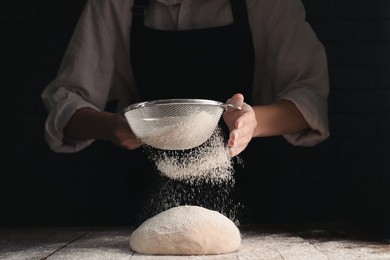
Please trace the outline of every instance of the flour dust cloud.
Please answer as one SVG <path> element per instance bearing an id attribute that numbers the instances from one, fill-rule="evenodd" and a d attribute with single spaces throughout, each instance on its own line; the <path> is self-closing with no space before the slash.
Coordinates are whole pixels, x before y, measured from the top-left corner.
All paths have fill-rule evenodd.
<path id="1" fill-rule="evenodd" d="M 234 169 L 235 164 L 241 164 L 240 160 L 237 156 L 233 159 L 229 157 L 228 150 L 222 129 L 218 126 L 214 131 L 212 135 L 206 142 L 199 146 L 188 150 L 162 150 L 153 148 L 149 146 L 144 146 L 144 151 L 154 166 L 155 174 L 155 179 L 151 185 L 145 204 L 144 208 L 141 213 L 141 222 L 144 220 L 170 208 L 183 205 L 194 205 L 217 211 L 229 218 L 239 226 L 239 221 L 237 217 L 239 210 L 244 206 L 236 200 L 234 193 L 235 184 Z"/>

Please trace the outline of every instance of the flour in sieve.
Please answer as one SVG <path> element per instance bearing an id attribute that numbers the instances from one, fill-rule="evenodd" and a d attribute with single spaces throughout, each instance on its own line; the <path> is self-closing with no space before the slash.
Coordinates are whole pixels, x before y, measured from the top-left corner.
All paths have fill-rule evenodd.
<path id="1" fill-rule="evenodd" d="M 189 149 L 200 145 L 206 141 L 212 134 L 218 122 L 215 116 L 205 111 L 201 111 L 192 115 L 183 117 L 168 117 L 160 119 L 161 126 L 149 129 L 146 135 L 142 137 L 142 141 L 151 146 L 159 149 L 170 150 L 180 150 Z"/>

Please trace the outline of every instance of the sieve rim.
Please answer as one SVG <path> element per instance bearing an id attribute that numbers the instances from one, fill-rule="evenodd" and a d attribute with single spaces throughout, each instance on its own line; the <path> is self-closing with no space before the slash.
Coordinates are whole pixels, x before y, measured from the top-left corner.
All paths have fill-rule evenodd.
<path id="1" fill-rule="evenodd" d="M 132 104 L 124 108 L 121 114 L 124 114 L 129 111 L 132 110 L 145 107 L 152 106 L 176 105 L 207 105 L 225 107 L 226 105 L 227 104 L 219 101 L 204 99 L 162 99 L 160 100 L 154 100 L 141 102 Z"/>

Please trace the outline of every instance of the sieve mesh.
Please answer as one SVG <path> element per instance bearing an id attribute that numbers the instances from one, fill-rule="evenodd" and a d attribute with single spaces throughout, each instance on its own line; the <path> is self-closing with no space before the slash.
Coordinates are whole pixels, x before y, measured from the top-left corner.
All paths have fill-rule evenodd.
<path id="1" fill-rule="evenodd" d="M 167 100 L 157 100 L 134 104 L 126 108 L 122 114 L 126 119 L 135 135 L 146 144 L 159 149 L 170 150 L 181 150 L 193 148 L 200 145 L 209 139 L 217 126 L 222 114 L 227 107 L 232 105 L 210 100 L 190 99 L 171 99 Z"/>

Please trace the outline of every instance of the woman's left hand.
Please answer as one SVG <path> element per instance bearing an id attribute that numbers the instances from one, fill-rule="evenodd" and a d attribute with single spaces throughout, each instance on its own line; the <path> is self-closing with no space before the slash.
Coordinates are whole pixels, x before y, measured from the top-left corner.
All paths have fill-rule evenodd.
<path id="1" fill-rule="evenodd" d="M 254 134 L 254 132 L 257 126 L 257 122 L 254 111 L 251 106 L 244 102 L 244 98 L 242 94 L 234 94 L 227 102 L 241 107 L 241 109 L 228 108 L 228 110 L 223 114 L 223 118 L 230 132 L 228 144 L 229 148 L 229 153 L 230 157 L 234 157 L 243 151 L 251 140 Z"/>

